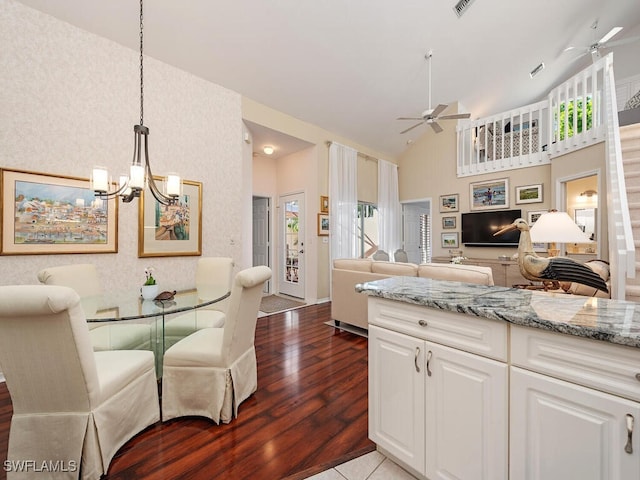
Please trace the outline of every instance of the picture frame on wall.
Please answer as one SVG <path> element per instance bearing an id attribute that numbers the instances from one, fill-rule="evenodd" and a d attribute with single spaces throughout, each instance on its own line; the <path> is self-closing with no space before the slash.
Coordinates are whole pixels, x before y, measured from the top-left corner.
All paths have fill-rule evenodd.
<path id="1" fill-rule="evenodd" d="M 320 199 L 320 212 L 323 213 L 329 213 L 329 197 L 327 196 L 321 196 Z"/>
<path id="2" fill-rule="evenodd" d="M 70 254 L 85 253 L 116 253 L 118 249 L 118 197 L 107 199 L 96 198 L 89 179 L 62 175 L 7 169 L 0 169 L 0 190 L 2 194 L 0 255 Z"/>
<path id="3" fill-rule="evenodd" d="M 539 203 L 543 202 L 542 191 L 542 184 L 535 184 L 533 185 L 519 186 L 515 188 L 515 196 L 516 198 L 515 203 L 518 204 Z"/>
<path id="4" fill-rule="evenodd" d="M 148 187 L 141 193 L 139 200 L 138 251 L 138 257 L 201 256 L 202 242 L 202 182 L 183 180 L 183 191 L 176 205 L 163 205 L 154 198 Z M 163 177 L 154 177 L 157 183 L 164 181 Z"/>
<path id="5" fill-rule="evenodd" d="M 442 217 L 442 228 L 445 229 L 455 229 L 456 227 L 456 217 L 454 216 L 446 216 Z"/>
<path id="6" fill-rule="evenodd" d="M 449 194 L 445 195 L 441 195 L 439 198 L 439 209 L 440 213 L 455 212 L 459 211 L 459 194 Z"/>
<path id="7" fill-rule="evenodd" d="M 330 233 L 329 214 L 319 213 L 317 217 L 317 236 L 328 236 Z"/>
<path id="8" fill-rule="evenodd" d="M 537 210 L 533 211 L 527 211 L 527 222 L 530 227 L 532 227 L 542 214 L 547 213 L 549 210 Z M 546 243 L 534 242 L 533 244 L 533 248 L 535 252 L 547 252 L 547 247 Z"/>
<path id="9" fill-rule="evenodd" d="M 459 248 L 458 233 L 456 232 L 447 232 L 445 233 L 441 233 L 441 244 L 442 248 Z"/>
<path id="10" fill-rule="evenodd" d="M 471 183 L 470 186 L 470 208 L 472 211 L 476 210 L 488 210 L 509 208 L 509 182 L 508 178 Z"/>

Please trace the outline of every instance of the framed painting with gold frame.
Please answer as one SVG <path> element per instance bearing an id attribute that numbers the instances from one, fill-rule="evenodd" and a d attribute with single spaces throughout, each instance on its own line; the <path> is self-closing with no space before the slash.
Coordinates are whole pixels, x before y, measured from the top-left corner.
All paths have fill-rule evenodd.
<path id="1" fill-rule="evenodd" d="M 176 205 L 167 206 L 162 204 L 155 199 L 147 187 L 142 193 L 139 200 L 138 257 L 195 256 L 201 255 L 202 233 L 202 182 L 183 180 L 183 192 Z M 162 182 L 165 178 L 153 176 L 156 182 Z"/>
<path id="2" fill-rule="evenodd" d="M 321 196 L 320 199 L 320 212 L 323 213 L 329 213 L 329 197 L 327 196 Z"/>
<path id="3" fill-rule="evenodd" d="M 89 179 L 77 177 L 7 169 L 0 169 L 0 189 L 2 193 L 0 214 L 1 228 L 0 255 L 66 254 L 91 253 L 116 253 L 118 249 L 118 199 L 97 199 L 91 187 Z"/>

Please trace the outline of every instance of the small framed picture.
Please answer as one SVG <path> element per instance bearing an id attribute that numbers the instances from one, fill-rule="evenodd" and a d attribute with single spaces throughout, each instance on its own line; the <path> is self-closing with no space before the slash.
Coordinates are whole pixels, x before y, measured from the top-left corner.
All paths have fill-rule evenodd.
<path id="1" fill-rule="evenodd" d="M 320 199 L 320 212 L 323 213 L 329 213 L 329 197 L 327 196 L 321 196 Z"/>
<path id="2" fill-rule="evenodd" d="M 442 248 L 458 248 L 459 245 L 458 240 L 458 232 L 448 232 L 446 233 L 441 233 L 441 244 Z"/>
<path id="3" fill-rule="evenodd" d="M 329 215 L 324 213 L 319 213 L 317 216 L 317 236 L 328 236 L 330 232 L 329 221 Z"/>
<path id="4" fill-rule="evenodd" d="M 441 213 L 450 212 L 457 212 L 459 209 L 459 194 L 450 194 L 446 195 L 440 195 L 439 210 Z"/>
<path id="5" fill-rule="evenodd" d="M 529 227 L 532 227 L 542 214 L 547 213 L 547 210 L 538 210 L 534 211 L 528 211 L 527 214 L 527 221 L 529 225 Z"/>
<path id="6" fill-rule="evenodd" d="M 473 183 L 470 184 L 470 210 L 484 210 L 509 208 L 509 183 L 507 178 L 493 180 Z"/>
<path id="7" fill-rule="evenodd" d="M 456 227 L 456 217 L 454 216 L 447 216 L 442 218 L 442 228 L 445 229 L 455 229 Z"/>
<path id="8" fill-rule="evenodd" d="M 542 191 L 542 184 L 533 184 L 535 185 L 518 186 L 515 190 L 516 195 L 516 199 L 515 203 L 518 204 L 539 203 L 543 202 Z"/>

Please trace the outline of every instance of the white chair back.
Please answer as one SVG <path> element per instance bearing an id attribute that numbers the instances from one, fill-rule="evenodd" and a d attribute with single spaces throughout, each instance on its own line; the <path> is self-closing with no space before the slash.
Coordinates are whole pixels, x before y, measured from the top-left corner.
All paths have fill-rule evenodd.
<path id="1" fill-rule="evenodd" d="M 59 286 L 30 285 L 0 287 L 0 361 L 12 399 L 14 415 L 26 412 L 34 413 L 88 411 L 99 397 L 99 387 L 95 359 L 83 310 L 80 306 L 78 294 L 71 288 Z"/>
<path id="2" fill-rule="evenodd" d="M 196 286 L 200 299 L 212 299 L 217 298 L 222 294 L 230 291 L 232 282 L 232 277 L 234 265 L 233 259 L 229 257 L 205 257 L 198 260 L 196 271 Z M 208 309 L 226 312 L 229 302 L 228 298 L 209 306 Z"/>
<path id="3" fill-rule="evenodd" d="M 65 286 L 73 288 L 78 294 L 82 298 L 100 295 L 102 290 L 97 269 L 94 264 L 73 264 L 46 268 L 39 271 L 37 277 L 40 282 L 47 285 L 54 285 Z"/>
<path id="4" fill-rule="evenodd" d="M 271 278 L 272 272 L 270 268 L 265 266 L 257 266 L 243 270 L 236 275 L 232 287 L 224 330 L 222 353 L 225 365 L 229 365 L 254 345 L 256 324 L 264 283 Z"/>

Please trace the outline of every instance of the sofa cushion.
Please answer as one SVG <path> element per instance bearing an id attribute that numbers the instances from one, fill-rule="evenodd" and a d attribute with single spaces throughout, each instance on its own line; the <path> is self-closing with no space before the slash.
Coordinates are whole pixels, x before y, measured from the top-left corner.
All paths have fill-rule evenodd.
<path id="1" fill-rule="evenodd" d="M 334 268 L 344 270 L 348 270 L 364 272 L 371 272 L 371 266 L 374 262 L 368 258 L 362 259 L 335 259 L 333 263 Z"/>
<path id="2" fill-rule="evenodd" d="M 410 263 L 404 263 L 382 262 L 373 262 L 371 268 L 372 273 L 384 274 L 391 276 L 416 276 L 418 269 L 418 265 Z"/>
<path id="3" fill-rule="evenodd" d="M 493 277 L 491 268 L 482 266 L 456 264 L 436 263 L 419 264 L 418 271 L 418 276 L 428 278 L 439 280 L 444 280 L 464 282 L 492 286 L 494 285 Z"/>

